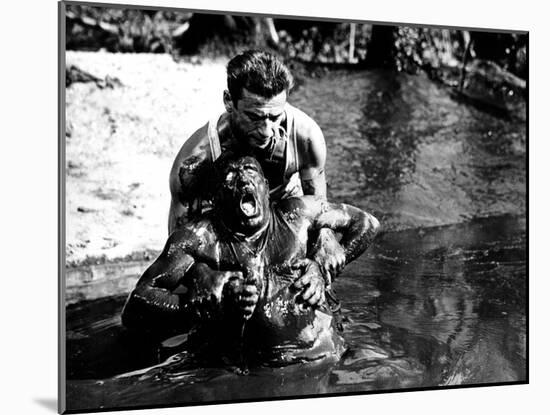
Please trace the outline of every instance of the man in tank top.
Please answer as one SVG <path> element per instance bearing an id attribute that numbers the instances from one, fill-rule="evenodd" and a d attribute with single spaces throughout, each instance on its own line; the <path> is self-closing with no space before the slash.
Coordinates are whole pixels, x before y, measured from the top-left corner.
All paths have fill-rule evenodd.
<path id="1" fill-rule="evenodd" d="M 227 66 L 228 87 L 223 96 L 225 112 L 216 116 L 193 134 L 182 146 L 174 162 L 170 175 L 171 202 L 169 216 L 169 234 L 185 223 L 211 207 L 212 190 L 207 177 L 211 176 L 212 163 L 227 149 L 237 154 L 250 155 L 258 160 L 270 185 L 270 197 L 275 200 L 302 195 L 312 195 L 326 200 L 325 162 L 326 158 L 326 146 L 322 131 L 313 119 L 287 102 L 288 94 L 293 85 L 293 78 L 288 68 L 269 53 L 258 51 L 246 51 L 232 59 Z M 319 251 L 313 256 L 329 279 L 341 271 L 345 261 L 343 251 L 332 232 L 323 228 L 319 233 Z"/>

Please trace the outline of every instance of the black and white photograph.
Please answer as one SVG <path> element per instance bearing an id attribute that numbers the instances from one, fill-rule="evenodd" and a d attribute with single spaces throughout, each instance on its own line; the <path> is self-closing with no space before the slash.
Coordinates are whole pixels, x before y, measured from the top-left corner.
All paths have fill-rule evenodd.
<path id="1" fill-rule="evenodd" d="M 440 390 L 477 386 L 501 387 L 528 383 L 528 139 L 529 31 L 329 18 L 66 1 L 59 3 L 61 261 L 60 268 L 59 411 L 74 413 L 412 391 Z"/>

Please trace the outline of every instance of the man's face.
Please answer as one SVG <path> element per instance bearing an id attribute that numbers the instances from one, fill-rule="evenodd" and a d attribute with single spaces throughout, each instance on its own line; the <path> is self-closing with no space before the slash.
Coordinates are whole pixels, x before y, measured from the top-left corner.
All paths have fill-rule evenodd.
<path id="1" fill-rule="evenodd" d="M 242 144 L 253 150 L 265 150 L 270 144 L 273 136 L 277 136 L 281 124 L 284 119 L 284 109 L 287 99 L 287 95 L 285 91 L 271 98 L 265 98 L 250 92 L 246 89 L 243 89 L 241 98 L 234 104 L 227 92 L 224 96 L 224 100 L 226 108 L 230 114 L 231 118 L 231 126 L 236 139 Z"/>
<path id="2" fill-rule="evenodd" d="M 223 203 L 222 211 L 228 224 L 238 231 L 246 232 L 255 230 L 265 224 L 268 218 L 269 200 L 269 188 L 261 170 L 259 163 L 252 157 L 244 157 L 226 165 L 222 175 L 222 184 L 220 190 L 223 196 L 219 199 L 219 203 Z"/>

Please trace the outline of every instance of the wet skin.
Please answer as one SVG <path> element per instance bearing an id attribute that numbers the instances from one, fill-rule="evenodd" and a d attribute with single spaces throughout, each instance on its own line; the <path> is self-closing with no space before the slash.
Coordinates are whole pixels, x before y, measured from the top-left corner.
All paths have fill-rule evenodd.
<path id="1" fill-rule="evenodd" d="M 268 99 L 243 89 L 240 97 L 234 102 L 228 91 L 224 92 L 224 103 L 226 111 L 220 118 L 217 126 L 222 152 L 227 150 L 244 155 L 248 154 L 258 158 L 272 189 L 281 184 L 284 168 L 286 163 L 284 147 L 278 146 L 274 153 L 271 145 L 276 138 L 281 138 L 284 131 L 288 129 L 285 109 L 287 105 L 287 93 L 283 92 Z M 209 152 L 208 129 L 206 124 L 194 133 L 183 145 L 175 159 L 170 175 L 170 188 L 172 196 L 172 203 L 169 219 L 169 232 L 178 227 L 178 219 L 185 215 L 185 205 L 201 195 L 188 183 L 202 163 L 209 163 Z M 323 134 L 316 122 L 298 109 L 294 109 L 294 121 L 296 126 L 298 162 L 297 166 L 304 194 L 317 195 L 326 198 L 326 183 L 324 173 L 326 158 L 326 146 Z"/>
<path id="2" fill-rule="evenodd" d="M 287 161 L 284 141 L 280 140 L 288 127 L 284 109 L 287 104 L 287 95 L 286 91 L 269 98 L 262 97 L 244 89 L 236 100 L 225 90 L 223 98 L 226 111 L 219 120 L 217 126 L 222 152 L 230 151 L 244 155 L 252 155 L 259 161 L 272 189 L 282 184 L 285 167 Z M 169 232 L 172 232 L 188 220 L 200 215 L 204 202 L 212 198 L 212 186 L 208 186 L 207 179 L 212 165 L 209 156 L 208 127 L 204 126 L 198 130 L 184 143 L 175 160 L 170 175 L 170 188 L 172 197 L 169 216 Z M 296 126 L 297 144 L 297 171 L 299 175 L 303 194 L 326 198 L 325 164 L 326 160 L 326 147 L 323 134 L 316 122 L 299 110 L 295 109 L 294 121 Z M 327 278 L 337 275 L 342 269 L 345 263 L 345 257 L 333 233 L 326 229 L 320 229 L 316 246 L 323 250 L 323 255 L 312 255 L 318 262 Z"/>
<path id="3" fill-rule="evenodd" d="M 270 205 L 268 186 L 258 162 L 249 156 L 225 164 L 214 200 L 215 209 L 198 220 L 189 223 L 171 235 L 162 253 L 143 275 L 125 305 L 122 318 L 124 325 L 142 330 L 155 330 L 163 328 L 181 329 L 197 322 L 223 322 L 215 326 L 234 331 L 244 321 L 250 320 L 249 328 L 262 336 L 270 349 L 290 340 L 299 341 L 307 350 L 317 338 L 328 338 L 328 348 L 334 351 L 337 345 L 332 334 L 333 320 L 324 295 L 326 282 L 317 263 L 306 258 L 309 234 L 321 228 L 328 228 L 342 233 L 341 244 L 348 264 L 368 247 L 379 227 L 378 221 L 372 216 L 350 205 L 334 204 L 308 196 L 285 199 Z M 181 285 L 185 287 L 181 295 L 176 292 Z"/>
<path id="4" fill-rule="evenodd" d="M 266 98 L 250 92 L 244 89 L 240 98 L 234 103 L 228 90 L 224 92 L 224 103 L 227 113 L 231 115 L 229 119 L 231 132 L 234 137 L 240 137 L 240 145 L 260 154 L 268 149 L 273 137 L 277 136 L 282 123 L 285 119 L 285 107 L 287 99 L 286 90 L 271 98 Z"/>

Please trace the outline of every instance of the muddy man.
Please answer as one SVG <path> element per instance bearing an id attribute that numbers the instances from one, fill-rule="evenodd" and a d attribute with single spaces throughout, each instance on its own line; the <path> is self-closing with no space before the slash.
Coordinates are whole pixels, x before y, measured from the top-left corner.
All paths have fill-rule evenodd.
<path id="1" fill-rule="evenodd" d="M 317 262 L 307 259 L 308 251 L 316 248 L 308 245 L 308 235 L 320 228 L 328 228 L 342 235 L 340 243 L 345 253 L 346 264 L 351 262 L 369 246 L 380 226 L 375 217 L 353 206 L 331 203 L 311 196 L 291 197 L 270 204 L 268 184 L 256 159 L 249 157 L 236 158 L 227 154 L 216 161 L 217 183 L 213 201 L 213 210 L 188 223 L 171 235 L 158 259 L 148 268 L 129 297 L 122 314 L 123 323 L 128 327 L 153 330 L 168 326 L 175 328 L 189 327 L 195 321 L 208 328 L 220 349 L 228 348 L 232 342 L 244 337 L 248 348 L 259 359 L 287 362 L 319 359 L 325 357 L 339 358 L 343 350 L 341 338 L 335 329 L 335 322 L 325 296 L 326 281 Z"/>

